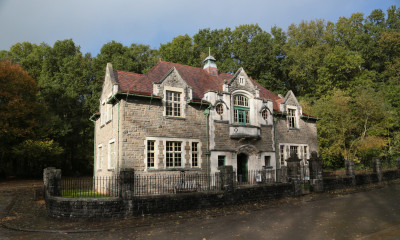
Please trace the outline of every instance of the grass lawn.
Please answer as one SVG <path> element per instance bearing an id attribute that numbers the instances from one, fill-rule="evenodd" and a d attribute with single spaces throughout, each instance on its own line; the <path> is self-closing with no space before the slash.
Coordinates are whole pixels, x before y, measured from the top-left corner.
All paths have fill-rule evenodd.
<path id="1" fill-rule="evenodd" d="M 61 195 L 63 196 L 61 197 L 79 198 L 106 198 L 113 197 L 105 194 L 104 194 L 91 190 L 62 190 Z"/>

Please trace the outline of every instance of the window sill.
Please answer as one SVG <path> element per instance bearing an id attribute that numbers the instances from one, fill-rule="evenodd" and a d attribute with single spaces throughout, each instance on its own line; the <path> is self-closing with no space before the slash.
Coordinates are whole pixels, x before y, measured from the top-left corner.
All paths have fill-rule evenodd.
<path id="1" fill-rule="evenodd" d="M 180 120 L 187 120 L 183 117 L 178 117 L 166 116 L 166 119 Z"/>
<path id="2" fill-rule="evenodd" d="M 297 131 L 295 130 L 299 131 L 301 129 L 297 128 L 289 128 L 289 130 L 294 130 Z"/>
<path id="3" fill-rule="evenodd" d="M 147 172 L 162 172 L 169 171 L 173 172 L 182 171 L 199 171 L 203 170 L 199 167 L 194 167 L 192 168 L 167 168 L 161 169 L 149 168 L 148 167 Z"/>
<path id="4" fill-rule="evenodd" d="M 103 124 L 99 126 L 101 127 L 99 128 L 103 128 L 105 125 L 105 124 Z"/>
<path id="5" fill-rule="evenodd" d="M 115 169 L 108 169 L 108 171 L 113 172 L 114 172 Z"/>
<path id="6" fill-rule="evenodd" d="M 227 120 L 214 120 L 214 122 L 219 123 L 229 124 L 229 121 Z"/>
<path id="7" fill-rule="evenodd" d="M 111 122 L 113 120 L 109 120 L 105 123 L 107 124 Z"/>

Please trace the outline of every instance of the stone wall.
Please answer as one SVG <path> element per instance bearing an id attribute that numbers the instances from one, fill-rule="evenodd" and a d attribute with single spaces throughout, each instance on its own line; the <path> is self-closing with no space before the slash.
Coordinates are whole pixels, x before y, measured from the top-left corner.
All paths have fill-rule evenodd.
<path id="1" fill-rule="evenodd" d="M 164 109 L 162 101 L 148 98 L 134 98 L 136 99 L 120 100 L 124 102 L 122 110 L 123 112 L 122 123 L 121 152 L 121 167 L 128 168 L 133 168 L 139 171 L 143 171 L 146 167 L 146 148 L 146 138 L 159 138 L 161 142 L 156 142 L 157 151 L 156 162 L 165 164 L 165 157 L 162 153 L 165 148 L 165 139 L 172 141 L 175 139 L 185 139 L 189 141 L 191 139 L 198 139 L 201 146 L 200 151 L 204 154 L 201 154 L 199 161 L 205 165 L 206 160 L 205 156 L 206 148 L 206 119 L 203 112 L 207 105 L 189 104 L 185 104 L 183 108 L 185 112 L 185 118 L 174 118 L 163 116 Z M 155 169 L 164 169 L 163 165 L 159 164 Z M 184 167 L 185 161 L 185 156 L 182 156 L 183 160 L 182 167 Z M 185 148 L 186 142 L 182 142 L 182 147 Z M 182 153 L 186 153 L 184 148 Z"/>

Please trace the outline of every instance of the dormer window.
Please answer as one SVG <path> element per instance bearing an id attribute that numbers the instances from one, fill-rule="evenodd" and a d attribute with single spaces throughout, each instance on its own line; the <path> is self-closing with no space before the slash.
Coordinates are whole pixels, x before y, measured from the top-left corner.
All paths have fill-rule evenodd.
<path id="1" fill-rule="evenodd" d="M 239 77 L 239 84 L 241 85 L 245 85 L 245 78 L 243 77 Z"/>
<path id="2" fill-rule="evenodd" d="M 170 91 L 166 91 L 166 114 L 167 116 L 176 117 L 181 117 L 181 93 L 177 92 Z"/>
<path id="3" fill-rule="evenodd" d="M 297 128 L 296 117 L 296 109 L 288 109 L 288 116 L 289 128 Z"/>
<path id="4" fill-rule="evenodd" d="M 242 95 L 236 95 L 234 98 L 234 122 L 239 124 L 244 125 L 249 123 L 249 103 L 248 98 Z"/>

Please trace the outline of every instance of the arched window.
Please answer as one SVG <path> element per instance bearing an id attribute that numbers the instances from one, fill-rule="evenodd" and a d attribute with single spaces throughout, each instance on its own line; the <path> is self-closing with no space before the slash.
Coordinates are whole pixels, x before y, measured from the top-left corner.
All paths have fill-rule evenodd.
<path id="1" fill-rule="evenodd" d="M 235 95 L 234 98 L 234 122 L 240 124 L 244 125 L 249 123 L 249 102 L 247 97 L 243 95 Z"/>
<path id="2" fill-rule="evenodd" d="M 268 117 L 268 110 L 267 109 L 263 109 L 261 113 L 263 119 L 267 121 Z"/>

